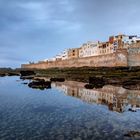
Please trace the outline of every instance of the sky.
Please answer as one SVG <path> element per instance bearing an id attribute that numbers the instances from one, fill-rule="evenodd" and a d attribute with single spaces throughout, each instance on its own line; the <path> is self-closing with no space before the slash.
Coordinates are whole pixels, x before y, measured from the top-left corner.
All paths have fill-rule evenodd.
<path id="1" fill-rule="evenodd" d="M 19 68 L 22 64 L 31 62 L 35 62 L 49 58 L 50 58 L 63 51 L 63 49 L 80 47 L 84 43 L 88 41 L 107 41 L 109 36 L 116 35 L 121 33 L 131 35 L 140 35 L 140 20 L 139 16 L 140 12 L 140 0 L 0 0 L 0 67 L 8 67 Z"/>

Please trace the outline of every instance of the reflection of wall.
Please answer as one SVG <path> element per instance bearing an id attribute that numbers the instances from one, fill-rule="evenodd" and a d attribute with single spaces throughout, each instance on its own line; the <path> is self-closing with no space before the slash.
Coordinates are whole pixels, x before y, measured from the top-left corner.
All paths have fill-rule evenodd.
<path id="1" fill-rule="evenodd" d="M 62 90 L 66 95 L 73 96 L 79 98 L 84 101 L 88 102 L 89 103 L 103 104 L 108 106 L 109 110 L 120 112 L 122 112 L 126 110 L 128 105 L 130 104 L 132 106 L 140 107 L 140 91 L 130 91 L 125 89 L 121 87 L 107 86 L 105 86 L 101 89 L 95 89 L 91 90 L 89 89 L 85 89 L 83 85 L 85 84 L 77 84 L 80 82 L 67 82 L 69 81 L 62 83 L 56 83 L 56 86 L 57 88 Z"/>

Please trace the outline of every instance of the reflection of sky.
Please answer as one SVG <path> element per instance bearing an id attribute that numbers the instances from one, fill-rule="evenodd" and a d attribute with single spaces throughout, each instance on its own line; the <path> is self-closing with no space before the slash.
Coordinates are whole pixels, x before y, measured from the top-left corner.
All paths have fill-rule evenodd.
<path id="1" fill-rule="evenodd" d="M 0 62 L 0 66 L 17 66 L 19 67 L 21 63 L 25 63 L 29 61 L 35 61 L 44 59 L 55 55 L 65 48 L 78 47 L 82 43 L 89 40 L 99 40 L 103 41 L 107 40 L 108 36 L 120 33 L 131 34 L 139 34 L 140 26 L 140 21 L 138 17 L 140 10 L 139 8 L 140 2 L 139 0 L 100 0 L 60 0 L 62 1 L 54 0 L 21 0 L 23 1 L 15 0 L 10 1 L 8 0 L 1 0 L 0 3 Z"/>
<path id="2" fill-rule="evenodd" d="M 123 134 L 130 130 L 140 130 L 140 126 L 138 122 L 140 121 L 140 112 L 125 112 L 121 114 L 116 112 L 109 111 L 106 106 L 94 104 L 92 105 L 86 103 L 78 99 L 69 96 L 65 96 L 59 89 L 59 91 L 55 88 L 50 89 L 42 91 L 28 88 L 27 85 L 22 84 L 21 85 L 22 81 L 15 81 L 19 78 L 10 77 L 10 78 L 6 77 L 0 79 L 0 135 L 0 139 L 5 138 L 12 139 L 10 138 L 16 139 L 17 136 L 19 140 L 20 139 L 28 139 L 32 138 L 37 139 L 47 139 L 51 140 L 58 139 L 63 135 L 65 139 L 79 137 L 86 139 L 93 137 L 99 139 L 111 137 L 115 139 L 119 139 L 123 137 Z"/>

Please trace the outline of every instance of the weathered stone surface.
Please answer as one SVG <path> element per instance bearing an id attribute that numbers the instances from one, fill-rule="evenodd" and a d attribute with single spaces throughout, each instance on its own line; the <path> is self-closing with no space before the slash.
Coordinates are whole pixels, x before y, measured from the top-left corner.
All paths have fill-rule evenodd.
<path id="1" fill-rule="evenodd" d="M 140 43 L 139 46 L 133 47 L 134 48 L 129 48 L 128 53 L 128 65 L 131 66 L 140 66 L 140 60 L 139 62 L 140 58 Z"/>
<path id="2" fill-rule="evenodd" d="M 24 68 L 35 69 L 40 69 L 57 68 L 55 67 L 59 68 L 74 67 L 81 67 L 85 66 L 92 67 L 111 67 L 124 66 L 128 66 L 127 56 L 128 54 L 126 49 L 122 49 L 120 50 L 116 50 L 118 51 L 110 54 L 109 54 L 97 56 L 93 56 L 84 58 L 78 58 L 66 60 L 60 60 L 52 62 L 45 62 L 33 64 L 24 64 L 20 67 Z"/>

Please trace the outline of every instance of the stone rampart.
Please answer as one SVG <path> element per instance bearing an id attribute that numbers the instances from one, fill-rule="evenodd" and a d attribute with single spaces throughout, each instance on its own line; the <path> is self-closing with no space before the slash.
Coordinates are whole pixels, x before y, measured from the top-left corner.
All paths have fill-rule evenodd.
<path id="1" fill-rule="evenodd" d="M 74 67 L 81 67 L 85 66 L 94 67 L 109 67 L 124 66 L 128 66 L 128 58 L 127 60 L 128 56 L 127 51 L 126 49 L 120 49 L 122 50 L 117 50 L 117 52 L 109 54 L 97 56 L 88 57 L 84 58 L 78 58 L 66 60 L 62 60 L 51 62 L 45 62 L 33 64 L 24 64 L 21 66 L 22 68 L 37 69 L 41 69 L 54 68 L 59 67 L 57 68 Z"/>
<path id="2" fill-rule="evenodd" d="M 128 51 L 128 66 L 140 66 L 140 47 L 136 47 L 138 48 L 129 48 Z"/>

